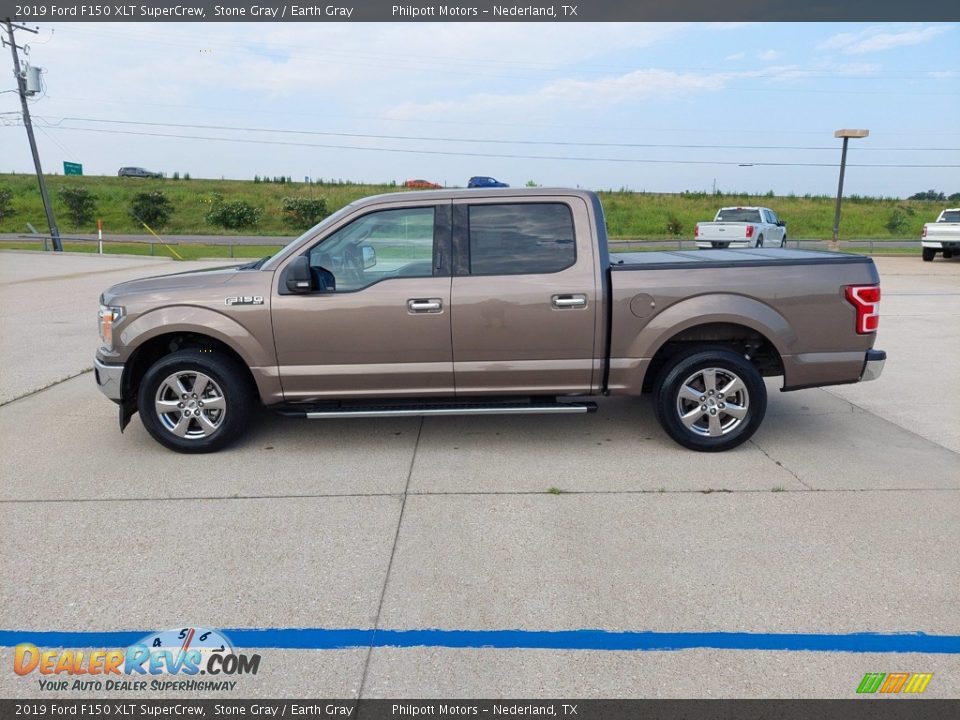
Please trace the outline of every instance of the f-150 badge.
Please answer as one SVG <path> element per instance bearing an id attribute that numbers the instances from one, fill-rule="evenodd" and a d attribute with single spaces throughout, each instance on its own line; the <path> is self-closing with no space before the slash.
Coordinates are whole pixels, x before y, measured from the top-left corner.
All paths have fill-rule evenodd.
<path id="1" fill-rule="evenodd" d="M 262 296 L 236 296 L 225 298 L 225 303 L 227 306 L 238 305 L 260 305 L 264 303 L 264 300 Z"/>

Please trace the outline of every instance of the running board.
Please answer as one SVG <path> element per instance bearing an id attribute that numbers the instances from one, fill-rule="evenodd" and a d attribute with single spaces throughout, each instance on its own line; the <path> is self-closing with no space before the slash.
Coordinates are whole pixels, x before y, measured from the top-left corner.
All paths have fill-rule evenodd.
<path id="1" fill-rule="evenodd" d="M 466 403 L 462 404 L 359 406 L 324 409 L 309 409 L 302 412 L 286 412 L 283 414 L 294 414 L 311 419 L 343 418 L 350 417 L 396 417 L 429 416 L 490 415 L 566 414 L 582 414 L 596 411 L 596 404 L 592 402 L 580 403 L 504 403 L 484 404 Z"/>

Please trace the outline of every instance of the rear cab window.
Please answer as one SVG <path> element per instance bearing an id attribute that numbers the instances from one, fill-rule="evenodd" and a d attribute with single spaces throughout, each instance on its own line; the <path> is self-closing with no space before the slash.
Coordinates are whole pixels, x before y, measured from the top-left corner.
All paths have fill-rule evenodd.
<path id="1" fill-rule="evenodd" d="M 575 265 L 577 257 L 573 217 L 569 206 L 564 203 L 529 203 L 514 203 L 471 205 L 468 210 L 468 267 L 470 275 L 496 275 L 543 274 L 559 272 Z"/>

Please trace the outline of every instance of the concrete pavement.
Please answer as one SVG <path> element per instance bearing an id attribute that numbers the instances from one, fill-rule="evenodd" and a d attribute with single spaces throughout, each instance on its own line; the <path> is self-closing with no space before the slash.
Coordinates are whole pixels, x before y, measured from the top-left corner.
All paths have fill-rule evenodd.
<path id="1" fill-rule="evenodd" d="M 960 263 L 879 258 L 885 293 L 878 345 L 890 353 L 885 375 L 873 384 L 780 394 L 772 384 L 767 420 L 750 443 L 720 456 L 691 453 L 672 443 L 656 425 L 647 400 L 606 399 L 591 416 L 303 421 L 265 415 L 237 447 L 211 456 L 180 456 L 158 446 L 135 418 L 122 437 L 116 430 L 116 411 L 85 374 L 37 390 L 87 367 L 96 344 L 96 293 L 121 279 L 199 265 L 164 261 L 3 253 L 0 257 L 4 336 L 0 359 L 14 375 L 3 374 L 0 438 L 4 482 L 0 488 L 0 630 L 157 630 L 169 627 L 496 630 L 578 630 L 840 634 L 859 632 L 960 635 L 960 458 L 950 390 L 956 378 L 960 304 Z M 262 673 L 240 679 L 235 697 L 558 697 L 852 697 L 864 672 L 934 672 L 925 696 L 960 697 L 960 654 L 691 649 L 671 651 L 386 647 L 360 644 L 339 649 L 263 650 Z M 0 696 L 36 697 L 38 681 L 0 672 Z M 7 339 L 36 325 L 45 327 L 42 353 L 24 354 Z M 57 289 L 49 304 L 30 303 L 38 282 Z M 0 667 L 11 668 L 12 648 L 0 648 Z M 931 360 L 947 373 L 930 373 Z"/>

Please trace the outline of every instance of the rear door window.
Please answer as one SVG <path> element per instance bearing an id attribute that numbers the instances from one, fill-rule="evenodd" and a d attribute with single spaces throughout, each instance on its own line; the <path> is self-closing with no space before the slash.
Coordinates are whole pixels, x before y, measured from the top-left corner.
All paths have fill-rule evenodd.
<path id="1" fill-rule="evenodd" d="M 558 272 L 570 267 L 576 262 L 576 253 L 573 220 L 569 206 L 563 203 L 515 203 L 474 205 L 469 207 L 469 266 L 471 275 L 544 274 Z"/>

